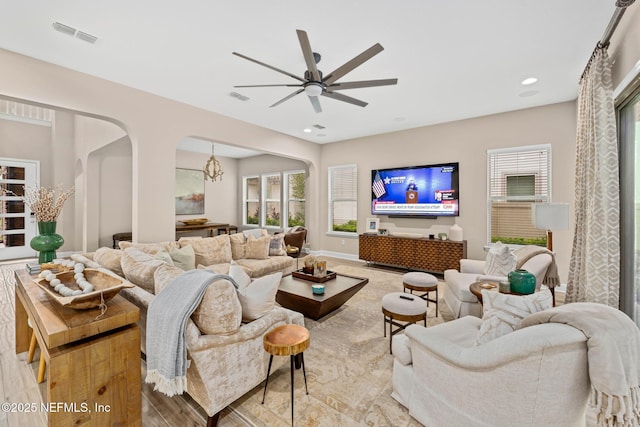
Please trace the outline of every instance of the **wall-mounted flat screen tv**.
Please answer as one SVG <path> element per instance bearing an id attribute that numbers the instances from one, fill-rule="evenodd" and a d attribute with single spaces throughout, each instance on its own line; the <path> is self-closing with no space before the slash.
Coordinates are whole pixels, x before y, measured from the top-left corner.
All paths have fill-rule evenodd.
<path id="1" fill-rule="evenodd" d="M 459 216 L 459 167 L 458 162 L 428 165 L 372 170 L 371 176 L 372 207 L 371 212 L 375 215 L 428 217 L 449 216 Z"/>

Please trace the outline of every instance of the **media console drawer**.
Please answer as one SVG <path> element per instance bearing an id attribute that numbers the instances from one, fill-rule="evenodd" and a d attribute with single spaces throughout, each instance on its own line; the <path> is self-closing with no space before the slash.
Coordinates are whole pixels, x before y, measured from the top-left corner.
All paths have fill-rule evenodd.
<path id="1" fill-rule="evenodd" d="M 398 266 L 410 269 L 441 273 L 448 269 L 460 269 L 460 259 L 466 258 L 467 241 L 456 241 L 421 238 L 413 238 L 367 234 L 360 234 L 359 239 L 359 258 L 368 262 Z"/>

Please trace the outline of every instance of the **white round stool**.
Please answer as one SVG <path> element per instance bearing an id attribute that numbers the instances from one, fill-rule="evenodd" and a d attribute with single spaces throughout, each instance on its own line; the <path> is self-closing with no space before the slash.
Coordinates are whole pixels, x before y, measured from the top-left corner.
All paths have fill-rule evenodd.
<path id="1" fill-rule="evenodd" d="M 418 296 L 427 302 L 427 308 L 430 302 L 436 303 L 436 318 L 438 315 L 438 281 L 436 277 L 430 274 L 421 272 L 410 272 L 403 275 L 403 285 L 405 292 L 408 288 L 413 295 L 413 291 L 424 292 L 423 294 Z M 436 295 L 435 299 L 429 299 L 429 293 L 435 291 Z"/>
<path id="2" fill-rule="evenodd" d="M 424 326 L 427 327 L 426 314 L 426 306 L 423 300 L 417 297 L 401 292 L 394 292 L 385 295 L 381 301 L 384 318 L 384 337 L 387 333 L 385 325 L 389 324 L 390 344 L 390 352 L 392 355 L 392 343 L 393 335 L 403 330 L 407 326 L 421 320 L 424 322 Z M 396 323 L 396 321 L 409 322 L 405 324 Z M 396 326 L 397 330 L 392 330 L 392 326 Z"/>

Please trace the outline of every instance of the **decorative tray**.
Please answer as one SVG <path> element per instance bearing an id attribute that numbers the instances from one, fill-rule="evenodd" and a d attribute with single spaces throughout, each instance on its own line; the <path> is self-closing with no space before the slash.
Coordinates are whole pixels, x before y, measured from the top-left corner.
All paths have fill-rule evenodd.
<path id="1" fill-rule="evenodd" d="M 310 281 L 318 283 L 323 283 L 336 278 L 336 272 L 328 271 L 327 272 L 326 276 L 315 276 L 312 274 L 304 273 L 303 270 L 292 271 L 292 277 L 300 279 Z"/>
<path id="2" fill-rule="evenodd" d="M 179 221 L 186 225 L 200 225 L 204 224 L 208 222 L 208 219 L 206 218 L 198 218 L 196 219 L 191 219 L 183 220 Z"/>
<path id="3" fill-rule="evenodd" d="M 48 296 L 61 306 L 77 309 L 88 309 L 98 307 L 103 301 L 106 302 L 113 298 L 121 289 L 134 287 L 133 284 L 103 269 L 98 269 L 86 268 L 83 272 L 86 278 L 94 287 L 94 291 L 84 294 L 66 297 L 60 294 L 50 287 L 47 281 L 43 278 L 34 279 L 34 281 L 39 287 L 43 289 Z M 74 277 L 74 270 L 55 274 L 55 275 L 64 285 L 74 290 L 80 289 L 76 283 Z"/>

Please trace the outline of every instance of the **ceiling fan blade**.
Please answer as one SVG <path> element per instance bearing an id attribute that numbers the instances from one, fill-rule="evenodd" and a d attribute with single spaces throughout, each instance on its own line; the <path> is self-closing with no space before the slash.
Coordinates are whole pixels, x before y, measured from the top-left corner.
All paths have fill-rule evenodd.
<path id="1" fill-rule="evenodd" d="M 236 85 L 232 87 L 237 88 L 242 88 L 261 87 L 299 87 L 302 85 L 296 84 L 265 84 L 263 85 Z"/>
<path id="2" fill-rule="evenodd" d="M 333 99 L 345 102 L 356 105 L 361 107 L 365 107 L 368 103 L 357 99 L 352 97 L 347 96 L 340 93 L 335 92 L 331 92 L 327 90 L 322 92 L 322 95 Z"/>
<path id="3" fill-rule="evenodd" d="M 299 41 L 308 70 L 312 77 L 313 81 L 320 82 L 320 75 L 318 71 L 317 67 L 307 34 L 304 30 L 296 30 L 298 35 Z"/>
<path id="4" fill-rule="evenodd" d="M 322 112 L 322 109 L 320 104 L 319 97 L 315 96 L 308 96 L 309 99 L 316 113 L 318 113 Z"/>
<path id="5" fill-rule="evenodd" d="M 290 99 L 296 95 L 299 94 L 304 91 L 304 88 L 294 92 L 270 106 L 271 107 L 269 108 L 274 107 Z"/>
<path id="6" fill-rule="evenodd" d="M 397 84 L 398 78 L 392 79 L 383 79 L 379 80 L 359 81 L 352 82 L 334 83 L 327 87 L 332 91 L 336 90 L 340 90 L 360 88 L 373 87 L 378 86 L 393 85 Z"/>
<path id="7" fill-rule="evenodd" d="M 332 72 L 323 78 L 322 82 L 327 85 L 331 85 L 331 84 L 374 56 L 379 53 L 385 49 L 378 43 L 377 43 L 371 47 L 355 57 Z"/>
<path id="8" fill-rule="evenodd" d="M 298 80 L 304 83 L 306 80 L 302 78 L 290 73 L 272 66 L 257 60 L 251 58 L 236 52 L 232 52 L 233 54 L 242 58 L 258 64 L 275 71 L 281 73 Z"/>

